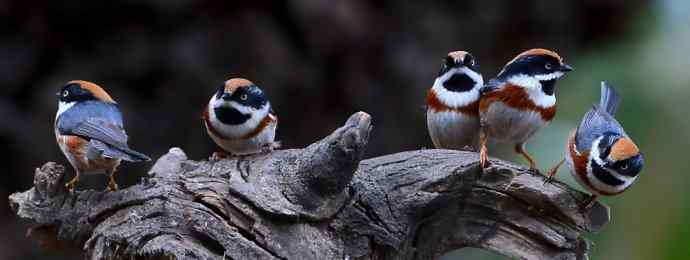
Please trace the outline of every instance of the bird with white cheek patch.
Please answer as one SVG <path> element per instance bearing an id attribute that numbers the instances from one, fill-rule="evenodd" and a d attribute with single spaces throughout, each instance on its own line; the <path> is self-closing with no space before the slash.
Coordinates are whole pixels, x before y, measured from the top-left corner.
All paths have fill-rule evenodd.
<path id="1" fill-rule="evenodd" d="M 524 145 L 537 131 L 544 127 L 554 118 L 556 111 L 555 84 L 565 73 L 574 70 L 570 66 L 564 63 L 562 58 L 555 52 L 543 49 L 532 49 L 521 53 L 505 65 L 497 77 L 489 81 L 480 91 L 481 95 L 479 107 L 480 121 L 480 163 L 482 168 L 486 168 L 489 162 L 487 145 L 488 139 L 514 144 L 516 152 L 524 156 L 529 162 L 530 170 L 538 172 L 536 163 L 525 149 Z"/>
<path id="2" fill-rule="evenodd" d="M 233 78 L 223 83 L 211 98 L 202 116 L 203 122 L 211 139 L 226 152 L 232 155 L 246 155 L 271 151 L 279 146 L 279 143 L 274 141 L 278 118 L 272 114 L 272 108 L 263 91 L 256 85 L 250 81 L 242 78 Z M 227 156 L 223 153 L 214 153 L 213 158 L 217 159 Z"/>
<path id="3" fill-rule="evenodd" d="M 567 141 L 565 152 L 565 159 L 559 162 L 548 174 L 547 182 L 551 180 L 564 161 L 566 161 L 571 173 L 578 182 L 593 195 L 581 205 L 584 210 L 592 206 L 598 195 L 611 196 L 621 193 L 631 186 L 638 176 L 644 164 L 644 159 L 638 148 L 626 133 L 614 116 L 619 104 L 620 98 L 613 87 L 602 81 L 601 86 L 601 96 L 599 105 L 594 105 L 583 118 L 578 128 L 572 131 Z"/>
<path id="4" fill-rule="evenodd" d="M 150 161 L 149 157 L 129 148 L 127 142 L 128 138 L 124 129 L 122 114 L 116 102 L 99 86 L 91 82 L 76 80 L 67 83 L 60 91 L 56 93 L 59 103 L 55 124 L 55 135 L 59 146 L 75 170 L 75 177 L 65 184 L 71 192 L 82 174 L 105 174 L 109 176 L 108 190 L 113 191 L 118 188 L 114 178 L 115 171 L 122 160 L 133 162 Z"/>
<path id="5" fill-rule="evenodd" d="M 441 69 L 426 97 L 427 113 L 427 127 L 433 143 L 436 148 L 451 149 L 472 149 L 476 148 L 479 131 L 479 117 L 478 113 L 479 99 L 479 89 L 483 86 L 484 82 L 479 70 L 479 65 L 475 58 L 469 53 L 464 51 L 449 52 Z"/>

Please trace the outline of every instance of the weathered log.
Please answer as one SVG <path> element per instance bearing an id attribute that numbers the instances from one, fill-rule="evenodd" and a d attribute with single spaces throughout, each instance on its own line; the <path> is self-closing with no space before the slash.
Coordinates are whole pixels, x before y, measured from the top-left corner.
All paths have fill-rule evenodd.
<path id="1" fill-rule="evenodd" d="M 271 153 L 212 161 L 189 161 L 181 149 L 175 148 L 158 160 L 145 179 L 133 186 L 114 192 L 86 190 L 69 193 L 63 188 L 65 167 L 49 162 L 36 171 L 33 189 L 10 196 L 11 205 L 20 217 L 36 222 L 40 227 L 56 231 L 57 239 L 83 242 L 86 258 L 97 259 L 173 256 L 178 259 L 434 259 L 451 250 L 466 247 L 482 248 L 515 258 L 526 259 L 586 259 L 591 244 L 581 235 L 598 229 L 609 221 L 609 209 L 600 203 L 583 212 L 576 206 L 587 196 L 559 182 L 544 184 L 544 178 L 521 167 L 499 160 L 492 160 L 492 166 L 482 172 L 479 167 L 477 153 L 445 150 L 424 150 L 404 152 L 360 161 L 369 138 L 371 124 L 369 115 L 361 112 L 350 117 L 346 124 L 327 137 L 303 149 L 276 150 Z"/>

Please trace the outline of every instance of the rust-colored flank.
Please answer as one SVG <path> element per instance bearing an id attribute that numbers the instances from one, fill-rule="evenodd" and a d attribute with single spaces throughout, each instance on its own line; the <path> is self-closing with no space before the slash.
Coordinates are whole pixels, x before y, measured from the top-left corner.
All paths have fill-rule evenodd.
<path id="1" fill-rule="evenodd" d="M 439 100 L 434 90 L 430 89 L 426 98 L 426 103 L 429 109 L 435 112 L 446 112 L 448 111 L 453 112 L 457 112 L 468 116 L 472 116 L 477 117 L 479 112 L 478 110 L 479 106 L 479 99 L 464 106 L 458 107 L 452 107 L 448 106 Z"/>
<path id="2" fill-rule="evenodd" d="M 507 83 L 504 87 L 499 90 L 487 93 L 481 98 L 479 106 L 479 111 L 486 111 L 492 102 L 500 102 L 514 109 L 525 111 L 536 111 L 540 113 L 543 120 L 550 121 L 555 117 L 556 111 L 556 106 L 554 105 L 546 108 L 538 106 L 531 100 L 523 88 Z"/>

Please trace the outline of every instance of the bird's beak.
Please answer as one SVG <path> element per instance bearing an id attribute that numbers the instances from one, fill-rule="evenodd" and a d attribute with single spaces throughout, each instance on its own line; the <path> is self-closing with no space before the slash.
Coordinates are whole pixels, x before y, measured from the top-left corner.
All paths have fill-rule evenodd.
<path id="1" fill-rule="evenodd" d="M 562 65 L 560 70 L 564 72 L 569 72 L 574 70 L 574 68 L 567 64 L 564 64 Z"/>
<path id="2" fill-rule="evenodd" d="M 220 97 L 224 100 L 229 101 L 231 99 L 231 95 L 228 93 L 226 92 Z"/>
<path id="3" fill-rule="evenodd" d="M 61 95 L 60 91 L 56 92 L 55 95 L 56 97 L 60 97 Z"/>

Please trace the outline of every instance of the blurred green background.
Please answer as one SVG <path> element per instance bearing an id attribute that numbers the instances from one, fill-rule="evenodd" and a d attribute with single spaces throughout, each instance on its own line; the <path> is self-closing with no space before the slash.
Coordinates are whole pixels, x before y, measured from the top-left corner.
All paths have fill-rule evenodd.
<path id="1" fill-rule="evenodd" d="M 576 70 L 557 83 L 558 111 L 555 121 L 527 144 L 544 170 L 560 159 L 567 134 L 599 96 L 599 81 L 608 80 L 618 88 L 624 98 L 617 117 L 645 154 L 646 167 L 635 185 L 620 196 L 601 199 L 612 208 L 612 222 L 599 233 L 586 235 L 596 243 L 590 259 L 690 259 L 690 193 L 683 192 L 690 183 L 690 161 L 685 149 L 690 148 L 690 54 L 690 2 L 681 0 L 504 1 L 493 0 L 414 2 L 408 1 L 231 1 L 135 1 L 101 2 L 0 0 L 0 83 L 0 147 L 4 148 L 0 155 L 0 259 L 73 259 L 82 255 L 76 246 L 56 251 L 39 250 L 35 242 L 23 236 L 29 224 L 16 218 L 7 205 L 7 195 L 31 187 L 34 168 L 48 161 L 67 163 L 54 142 L 52 125 L 56 109 L 53 93 L 70 79 L 86 79 L 103 85 L 121 105 L 132 147 L 157 158 L 173 146 L 181 146 L 193 159 L 204 159 L 216 149 L 201 126 L 198 116 L 216 87 L 227 77 L 240 75 L 254 81 L 267 92 L 281 121 L 277 134 L 286 148 L 302 147 L 327 134 L 355 111 L 364 110 L 372 114 L 375 126 L 367 157 L 432 146 L 425 129 L 423 99 L 447 51 L 467 49 L 478 57 L 485 80 L 494 76 L 505 62 L 524 49 L 542 47 L 557 50 Z M 123 165 L 119 171 L 121 188 L 137 182 L 150 165 Z M 502 259 L 478 250 L 462 250 L 448 254 L 444 259 Z M 79 188 L 104 189 L 106 179 L 96 176 L 87 178 Z M 524 164 L 505 147 L 492 145 L 498 156 Z M 557 178 L 581 190 L 563 167 Z"/>

